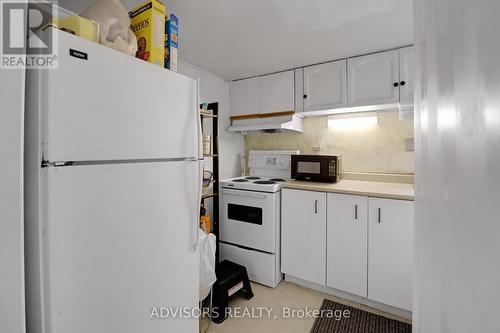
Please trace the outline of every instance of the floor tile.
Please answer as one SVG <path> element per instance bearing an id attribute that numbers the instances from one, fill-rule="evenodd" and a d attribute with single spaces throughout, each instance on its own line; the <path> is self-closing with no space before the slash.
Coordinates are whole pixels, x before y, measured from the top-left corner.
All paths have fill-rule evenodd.
<path id="1" fill-rule="evenodd" d="M 237 298 L 230 302 L 231 309 L 240 311 L 240 315 L 247 308 L 247 314 L 251 314 L 252 309 L 263 307 L 272 310 L 270 318 L 267 317 L 267 312 L 263 310 L 264 318 L 229 318 L 220 324 L 210 323 L 208 333 L 265 333 L 270 332 L 305 333 L 309 332 L 314 322 L 314 318 L 284 318 L 282 314 L 290 313 L 290 311 L 283 313 L 283 307 L 292 310 L 319 309 L 324 298 L 328 299 L 380 315 L 410 323 L 411 321 L 344 299 L 299 286 L 286 281 L 282 281 L 279 286 L 273 289 L 256 283 L 252 283 L 252 287 L 254 296 L 250 301 L 243 298 Z M 208 323 L 208 319 L 203 319 L 201 323 L 202 333 L 206 328 Z M 258 311 L 254 310 L 254 314 L 258 314 Z"/>

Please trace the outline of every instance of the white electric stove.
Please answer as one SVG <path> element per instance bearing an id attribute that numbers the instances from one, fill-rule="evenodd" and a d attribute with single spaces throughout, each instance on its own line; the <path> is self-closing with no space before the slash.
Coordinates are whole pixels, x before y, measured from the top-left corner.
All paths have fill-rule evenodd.
<path id="1" fill-rule="evenodd" d="M 280 183 L 288 180 L 284 178 L 274 178 L 255 176 L 247 176 L 245 177 L 239 177 L 225 180 L 221 181 L 221 185 L 223 188 L 240 189 L 240 190 L 257 191 L 271 193 L 280 191 Z"/>
<path id="2" fill-rule="evenodd" d="M 291 155 L 300 153 L 296 151 L 250 151 L 248 160 L 249 168 L 249 176 L 229 179 L 221 181 L 221 215 L 219 252 L 221 261 L 226 259 L 245 266 L 248 272 L 250 280 L 269 286 L 274 287 L 278 285 L 282 278 L 280 270 L 280 227 L 281 187 L 280 183 L 290 179 L 291 167 Z"/>

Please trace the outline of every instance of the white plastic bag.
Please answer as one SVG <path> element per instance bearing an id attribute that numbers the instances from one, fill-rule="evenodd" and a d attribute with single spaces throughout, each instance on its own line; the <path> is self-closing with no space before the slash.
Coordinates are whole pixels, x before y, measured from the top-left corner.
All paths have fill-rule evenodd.
<path id="1" fill-rule="evenodd" d="M 200 228 L 199 237 L 200 268 L 199 293 L 199 301 L 203 300 L 207 296 L 210 291 L 211 287 L 216 281 L 215 266 L 216 238 L 214 234 L 207 234 Z"/>
<path id="2" fill-rule="evenodd" d="M 128 13 L 119 0 L 97 0 L 94 4 L 87 8 L 80 16 L 98 22 L 100 26 L 99 35 L 99 43 L 107 46 L 130 55 L 135 56 L 137 49 L 137 40 L 135 35 L 130 28 L 130 19 Z"/>

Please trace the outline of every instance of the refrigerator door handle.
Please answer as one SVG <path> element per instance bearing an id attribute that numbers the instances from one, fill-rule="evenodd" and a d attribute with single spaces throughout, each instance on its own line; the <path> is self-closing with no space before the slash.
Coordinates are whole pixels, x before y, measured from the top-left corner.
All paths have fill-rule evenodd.
<path id="1" fill-rule="evenodd" d="M 202 122 L 202 118 L 200 114 L 200 80 L 198 77 L 197 81 L 197 85 L 196 106 L 196 115 L 197 119 L 198 137 L 198 157 L 200 160 L 203 159 L 203 144 L 202 139 L 203 135 Z"/>

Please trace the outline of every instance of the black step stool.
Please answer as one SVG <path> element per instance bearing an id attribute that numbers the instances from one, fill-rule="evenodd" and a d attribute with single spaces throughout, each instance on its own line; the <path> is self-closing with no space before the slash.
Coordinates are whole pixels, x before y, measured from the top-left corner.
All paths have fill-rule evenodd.
<path id="1" fill-rule="evenodd" d="M 221 323 L 226 319 L 229 300 L 239 295 L 243 296 L 248 300 L 254 296 L 252 291 L 247 272 L 245 267 L 224 259 L 218 266 L 215 271 L 216 271 L 217 280 L 213 286 L 212 313 L 211 317 L 213 322 L 217 323 Z"/>

